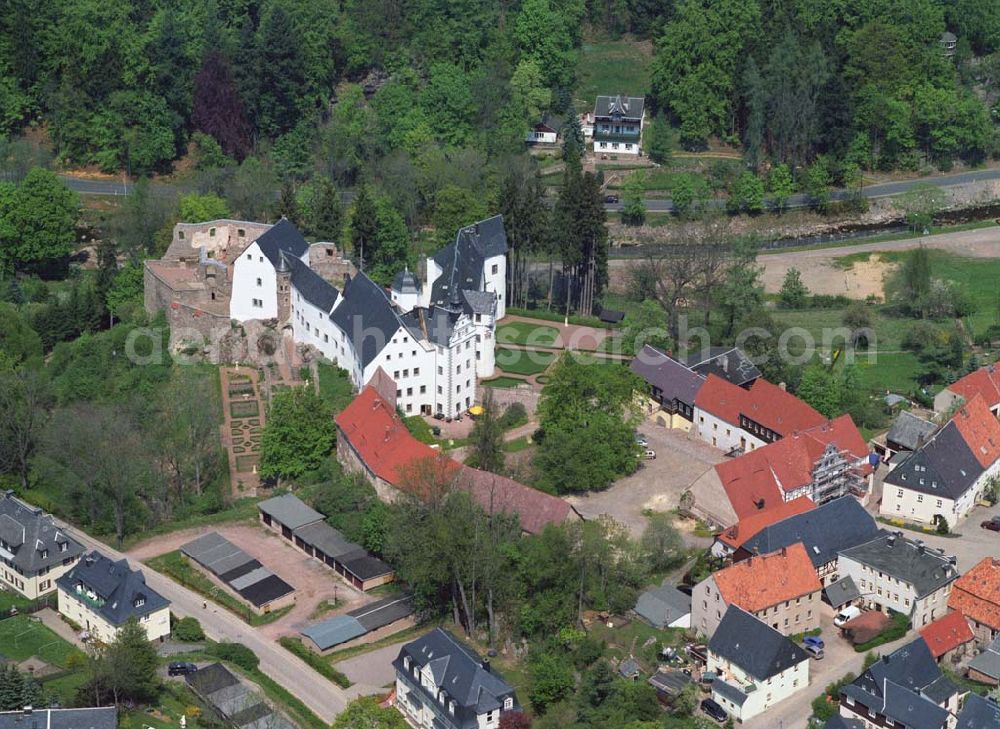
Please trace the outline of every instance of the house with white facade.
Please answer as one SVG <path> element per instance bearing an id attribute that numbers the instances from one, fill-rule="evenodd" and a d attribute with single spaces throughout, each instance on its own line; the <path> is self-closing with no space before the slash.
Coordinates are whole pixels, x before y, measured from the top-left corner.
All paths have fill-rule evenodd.
<path id="1" fill-rule="evenodd" d="M 55 581 L 76 564 L 84 550 L 83 546 L 56 524 L 52 515 L 15 497 L 13 491 L 0 492 L 0 583 L 29 599 L 36 599 L 56 590 Z"/>
<path id="2" fill-rule="evenodd" d="M 93 551 L 80 560 L 76 566 L 57 580 L 59 612 L 91 634 L 92 638 L 106 644 L 111 643 L 130 617 L 136 619 L 145 631 L 149 640 L 164 640 L 170 633 L 169 601 L 147 585 L 142 571 L 132 571 L 125 559 L 116 562 L 97 551 Z"/>
<path id="3" fill-rule="evenodd" d="M 781 701 L 806 688 L 809 683 L 809 655 L 798 645 L 764 622 L 737 606 L 729 607 L 708 645 L 706 670 L 715 673 L 717 677 L 711 684 L 713 699 L 738 721 L 746 721 L 763 713 Z"/>
<path id="4" fill-rule="evenodd" d="M 908 615 L 914 628 L 923 627 L 946 614 L 953 583 L 959 577 L 956 558 L 926 547 L 922 541 L 903 537 L 901 532 L 882 534 L 870 541 L 841 551 L 838 560 L 839 577 L 850 577 L 858 589 L 864 606 L 886 612 L 891 611 Z"/>
<path id="5" fill-rule="evenodd" d="M 498 729 L 501 715 L 520 708 L 513 688 L 492 668 L 488 659 L 483 660 L 445 629 L 437 628 L 422 637 L 403 646 L 393 664 L 396 673 L 395 690 L 395 705 L 414 729 Z"/>
<path id="6" fill-rule="evenodd" d="M 644 97 L 614 96 L 598 96 L 594 107 L 593 140 L 593 150 L 596 155 L 629 155 L 638 156 L 641 151 L 641 137 L 644 120 Z"/>
<path id="7" fill-rule="evenodd" d="M 883 515 L 928 524 L 936 524 L 943 519 L 952 529 L 964 520 L 983 495 L 988 485 L 1000 472 L 1000 424 L 980 395 L 976 394 L 970 400 L 961 402 L 950 421 L 921 446 L 896 465 L 884 480 L 882 504 L 880 510 Z"/>

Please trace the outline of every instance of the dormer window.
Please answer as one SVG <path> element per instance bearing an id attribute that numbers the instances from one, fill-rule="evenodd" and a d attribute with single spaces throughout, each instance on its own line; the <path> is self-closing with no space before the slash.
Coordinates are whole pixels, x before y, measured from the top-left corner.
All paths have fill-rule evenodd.
<path id="1" fill-rule="evenodd" d="M 60 542 L 59 545 L 59 552 L 63 552 L 67 551 L 68 545 L 66 542 Z"/>
<path id="2" fill-rule="evenodd" d="M 503 707 L 504 711 L 509 711 L 513 709 L 513 701 L 512 697 L 508 697 L 504 699 Z"/>
<path id="3" fill-rule="evenodd" d="M 404 656 L 403 662 L 404 670 L 409 670 L 411 664 L 411 660 L 409 656 Z"/>
<path id="4" fill-rule="evenodd" d="M 145 603 L 145 599 L 144 596 L 137 596 L 133 602 L 133 606 L 136 608 L 142 607 Z"/>
<path id="5" fill-rule="evenodd" d="M 40 552 L 41 559 L 47 559 L 48 555 L 48 550 L 43 548 Z"/>

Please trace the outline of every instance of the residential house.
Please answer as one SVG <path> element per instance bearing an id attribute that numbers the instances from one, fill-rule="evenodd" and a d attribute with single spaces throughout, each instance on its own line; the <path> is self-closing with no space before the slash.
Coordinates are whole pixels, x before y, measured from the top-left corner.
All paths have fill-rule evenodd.
<path id="1" fill-rule="evenodd" d="M 639 155 L 641 150 L 641 137 L 644 120 L 644 97 L 615 96 L 598 96 L 594 107 L 593 148 L 594 153 L 602 156 L 613 155 Z"/>
<path id="2" fill-rule="evenodd" d="M 868 497 L 871 471 L 866 444 L 849 415 L 842 416 L 799 431 L 791 431 L 780 439 L 716 465 L 715 470 L 734 510 L 741 520 L 789 501 L 807 496 L 814 504 L 822 504 L 848 495 L 863 501 Z M 753 386 L 756 390 L 763 381 L 759 379 Z"/>
<path id="3" fill-rule="evenodd" d="M 737 606 L 729 607 L 708 644 L 706 670 L 717 675 L 711 685 L 712 697 L 734 718 L 742 722 L 759 715 L 809 685 L 809 655 L 799 646 L 775 629 Z"/>
<path id="4" fill-rule="evenodd" d="M 314 510 L 293 494 L 284 494 L 258 503 L 259 517 L 265 527 L 277 532 L 308 555 L 322 562 L 358 589 L 366 591 L 393 581 L 396 577 L 392 567 L 371 554 L 363 547 L 347 540 L 340 532 L 326 523 L 324 515 Z"/>
<path id="5" fill-rule="evenodd" d="M 866 729 L 881 729 L 885 727 L 908 729 L 951 729 L 958 711 L 961 695 L 959 689 L 944 676 L 924 640 L 919 638 L 887 655 L 884 655 L 855 680 L 841 689 L 840 702 L 840 713 L 844 718 L 860 720 Z"/>
<path id="6" fill-rule="evenodd" d="M 892 611 L 908 615 L 914 627 L 919 629 L 946 614 L 953 583 L 958 576 L 955 558 L 944 556 L 943 552 L 926 548 L 922 541 L 903 537 L 901 532 L 883 533 L 871 541 L 840 551 L 838 571 L 841 576 L 850 576 L 858 588 L 865 605 L 886 612 Z"/>
<path id="7" fill-rule="evenodd" d="M 782 502 L 771 507 L 751 514 L 744 519 L 718 533 L 711 548 L 711 553 L 718 557 L 730 557 L 741 548 L 745 542 L 752 538 L 765 528 L 795 515 L 804 513 L 816 507 L 809 497 L 803 496 L 786 502 Z"/>
<path id="8" fill-rule="evenodd" d="M 984 697 L 970 692 L 966 698 L 962 710 L 959 715 L 954 729 L 991 729 L 995 727 L 1000 727 L 1000 704 L 992 697 Z"/>
<path id="9" fill-rule="evenodd" d="M 803 545 L 795 544 L 773 553 L 752 557 L 717 571 L 695 586 L 692 595 L 691 628 L 699 634 L 711 638 L 730 604 L 735 605 L 756 616 L 784 635 L 800 633 L 819 627 L 820 592 L 822 587 Z"/>
<path id="10" fill-rule="evenodd" d="M 444 486 L 466 490 L 478 504 L 489 513 L 501 512 L 519 515 L 521 529 L 530 534 L 540 533 L 547 524 L 557 524 L 580 518 L 579 514 L 564 500 L 529 487 L 508 478 L 469 467 L 457 462 L 413 437 L 397 413 L 393 397 L 386 397 L 394 389 L 384 374 L 373 381 L 381 387 L 370 384 L 336 417 L 338 460 L 350 471 L 362 473 L 373 485 L 382 500 L 392 502 L 404 491 L 428 499 L 428 490 Z"/>
<path id="11" fill-rule="evenodd" d="M 698 391 L 705 380 L 704 376 L 694 371 L 668 354 L 650 345 L 645 345 L 630 363 L 631 370 L 648 384 L 649 388 L 646 412 L 655 423 L 664 427 L 680 429 L 686 431 L 690 430 L 694 419 L 694 402 Z"/>
<path id="12" fill-rule="evenodd" d="M 984 646 L 981 652 L 972 658 L 968 665 L 968 676 L 971 680 L 990 685 L 1000 685 L 1000 635 Z"/>
<path id="13" fill-rule="evenodd" d="M 691 596 L 681 592 L 674 586 L 666 582 L 658 588 L 643 592 L 639 597 L 634 611 L 641 619 L 658 629 L 673 628 L 689 628 L 691 624 Z"/>
<path id="14" fill-rule="evenodd" d="M 503 714 L 520 708 L 513 688 L 491 666 L 488 660 L 483 660 L 445 629 L 437 628 L 422 637 L 403 646 L 393 664 L 396 673 L 395 690 L 395 705 L 415 729 L 496 729 Z"/>
<path id="15" fill-rule="evenodd" d="M 0 493 L 0 574 L 5 585 L 29 599 L 35 599 L 56 590 L 55 581 L 75 565 L 85 549 L 63 529 L 57 525 L 51 515 L 15 497 L 12 490 Z"/>
<path id="16" fill-rule="evenodd" d="M 80 560 L 74 567 L 57 580 L 59 613 L 91 633 L 92 637 L 106 644 L 111 643 L 128 620 L 134 617 L 145 631 L 149 640 L 164 640 L 170 633 L 169 601 L 147 585 L 143 573 L 130 568 L 127 560 L 114 561 L 97 551 L 93 551 Z"/>
<path id="17" fill-rule="evenodd" d="M 856 499 L 849 497 L 841 497 L 800 514 L 791 516 L 764 528 L 743 543 L 733 556 L 734 562 L 746 559 L 756 554 L 772 553 L 777 550 L 798 543 L 803 545 L 821 583 L 826 586 L 838 581 L 838 556 L 841 551 L 867 542 L 878 536 L 880 530 L 874 519 Z"/>
<path id="18" fill-rule="evenodd" d="M 884 479 L 883 496 L 880 510 L 883 515 L 934 525 L 943 519 L 951 529 L 963 520 L 982 497 L 987 486 L 1000 472 L 1000 424 L 980 395 L 976 395 L 960 405 L 951 420 L 925 443 L 896 466 Z"/>
<path id="19" fill-rule="evenodd" d="M 530 145 L 547 144 L 553 145 L 557 143 L 558 137 L 558 129 L 554 121 L 547 117 L 531 126 L 525 136 L 525 142 Z"/>
<path id="20" fill-rule="evenodd" d="M 594 114 L 591 110 L 578 115 L 578 117 L 585 142 L 592 140 L 594 131 Z"/>
<path id="21" fill-rule="evenodd" d="M 111 707 L 79 708 L 43 708 L 25 707 L 21 710 L 0 712 L 0 729 L 117 729 L 118 725 L 117 708 Z"/>
<path id="22" fill-rule="evenodd" d="M 986 557 L 954 581 L 947 607 L 963 614 L 972 629 L 978 646 L 982 647 L 990 643 L 1000 635 L 1000 557 Z"/>
<path id="23" fill-rule="evenodd" d="M 950 612 L 942 617 L 938 618 L 918 631 L 936 660 L 940 662 L 958 663 L 970 652 L 974 645 L 974 638 L 971 628 L 961 612 Z"/>
<path id="24" fill-rule="evenodd" d="M 934 398 L 934 410 L 939 414 L 945 414 L 956 408 L 958 404 L 972 400 L 977 394 L 981 396 L 992 413 L 1000 418 L 1000 369 L 995 364 L 991 364 L 974 371 L 942 389 Z"/>

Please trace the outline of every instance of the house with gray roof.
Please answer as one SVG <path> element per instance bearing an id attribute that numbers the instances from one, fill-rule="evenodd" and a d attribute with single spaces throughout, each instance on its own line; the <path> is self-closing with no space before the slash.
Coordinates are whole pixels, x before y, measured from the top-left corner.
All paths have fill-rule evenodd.
<path id="1" fill-rule="evenodd" d="M 994 639 L 987 646 L 968 663 L 968 674 L 969 678 L 978 682 L 993 685 L 1000 685 L 1000 634 Z"/>
<path id="2" fill-rule="evenodd" d="M 647 383 L 649 390 L 651 417 L 659 425 L 672 428 L 689 429 L 693 423 L 695 396 L 706 378 L 662 350 L 650 345 L 645 345 L 630 362 L 630 369 Z"/>
<path id="3" fill-rule="evenodd" d="M 396 672 L 396 706 L 413 727 L 441 729 L 496 729 L 502 715 L 520 708 L 513 688 L 492 667 L 488 659 L 484 660 L 449 632 L 441 628 L 436 628 L 422 637 L 403 646 L 393 664 Z"/>
<path id="4" fill-rule="evenodd" d="M 122 627 L 132 618 L 145 630 L 148 640 L 164 640 L 170 633 L 169 601 L 146 584 L 145 577 L 141 571 L 131 569 L 126 559 L 114 561 L 97 551 L 92 551 L 84 557 L 70 570 L 57 580 L 59 612 L 91 634 L 92 638 L 107 644 L 113 641 Z"/>
<path id="5" fill-rule="evenodd" d="M 954 729 L 994 729 L 1000 726 L 1000 704 L 992 697 L 985 697 L 969 692 L 958 718 Z"/>
<path id="6" fill-rule="evenodd" d="M 67 531 L 56 523 L 52 515 L 14 496 L 14 491 L 0 492 L 0 583 L 30 599 L 35 599 L 56 590 L 55 581 L 74 566 L 85 549 Z"/>
<path id="7" fill-rule="evenodd" d="M 759 554 L 768 554 L 799 542 L 803 544 L 822 584 L 828 585 L 840 579 L 837 568 L 839 552 L 870 541 L 882 533 L 874 519 L 856 498 L 844 496 L 822 504 L 813 509 L 786 518 L 764 528 L 745 542 L 734 554 L 733 561 L 740 561 Z"/>
<path id="8" fill-rule="evenodd" d="M 740 387 L 749 388 L 753 382 L 761 377 L 760 371 L 747 355 L 737 347 L 711 347 L 704 351 L 698 352 L 688 358 L 687 364 L 690 369 L 706 378 L 712 374 Z"/>
<path id="9" fill-rule="evenodd" d="M 849 576 L 857 587 L 864 605 L 887 612 L 901 613 L 909 616 L 913 627 L 919 628 L 948 613 L 947 605 L 953 583 L 958 577 L 957 560 L 941 551 L 928 548 L 922 541 L 903 537 L 901 532 L 882 532 L 879 536 L 865 543 L 840 551 L 838 561 L 838 572 L 841 577 Z"/>
<path id="10" fill-rule="evenodd" d="M 919 417 L 908 411 L 904 410 L 899 413 L 886 435 L 886 460 L 898 452 L 918 450 L 937 430 L 938 426 L 927 420 Z"/>
<path id="11" fill-rule="evenodd" d="M 28 707 L 21 710 L 0 712 L 0 729 L 117 729 L 118 725 L 117 708 L 112 707 L 78 708 L 38 708 Z"/>
<path id="12" fill-rule="evenodd" d="M 594 107 L 593 140 L 593 152 L 603 157 L 623 155 L 628 156 L 638 156 L 641 152 L 641 137 L 644 120 L 644 97 L 614 96 L 598 96 Z"/>
<path id="13" fill-rule="evenodd" d="M 867 722 L 873 716 L 885 717 L 882 726 L 894 726 L 906 729 L 949 729 L 958 711 L 961 695 L 960 690 L 945 677 L 924 640 L 918 638 L 887 655 L 882 656 L 860 676 L 842 688 L 840 698 L 840 712 L 843 717 Z"/>
<path id="14" fill-rule="evenodd" d="M 732 717 L 740 721 L 746 721 L 765 712 L 775 704 L 806 688 L 809 683 L 809 655 L 798 645 L 756 617 L 732 604 L 727 610 L 708 644 L 706 670 L 715 673 L 717 677 L 712 683 L 712 696 Z"/>
<path id="15" fill-rule="evenodd" d="M 654 627 L 659 629 L 672 628 L 690 628 L 691 622 L 691 596 L 681 592 L 673 585 L 665 583 L 658 588 L 646 591 L 639 595 L 634 611 L 636 615 Z"/>

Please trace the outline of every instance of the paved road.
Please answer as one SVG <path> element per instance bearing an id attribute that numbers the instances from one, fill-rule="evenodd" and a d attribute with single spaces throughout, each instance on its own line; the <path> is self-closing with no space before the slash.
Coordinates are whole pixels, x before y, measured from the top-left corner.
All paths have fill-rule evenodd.
<path id="1" fill-rule="evenodd" d="M 181 586 L 159 573 L 133 560 L 128 560 L 134 569 L 143 568 L 147 583 L 155 590 L 171 601 L 171 611 L 180 616 L 193 616 L 199 620 L 206 635 L 214 640 L 240 643 L 252 649 L 259 658 L 261 671 L 294 695 L 327 724 L 331 724 L 348 702 L 345 692 L 285 649 L 266 639 L 239 618 L 220 607 L 203 608 L 203 597 Z M 62 524 L 89 549 L 97 549 L 114 560 L 126 559 L 127 556 L 90 537 L 71 525 Z"/>
<path id="2" fill-rule="evenodd" d="M 59 175 L 60 179 L 70 188 L 83 195 L 122 196 L 129 194 L 133 191 L 135 182 L 131 181 L 126 183 L 124 179 L 114 180 L 98 180 L 82 178 L 68 175 Z M 192 188 L 182 185 L 151 181 L 149 185 L 149 189 L 153 195 L 160 197 L 169 197 L 179 193 L 190 192 Z M 354 191 L 344 191 L 341 199 L 348 204 L 353 198 Z M 276 199 L 280 193 L 276 189 L 273 194 Z"/>

